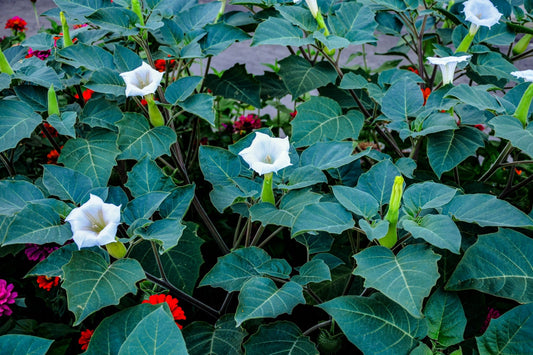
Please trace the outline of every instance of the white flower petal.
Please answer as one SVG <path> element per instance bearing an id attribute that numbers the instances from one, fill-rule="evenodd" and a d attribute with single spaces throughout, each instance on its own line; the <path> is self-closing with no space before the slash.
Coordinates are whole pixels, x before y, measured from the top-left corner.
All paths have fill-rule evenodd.
<path id="1" fill-rule="evenodd" d="M 250 167 L 260 175 L 272 172 L 276 172 L 288 166 L 292 165 L 290 162 L 289 151 L 290 145 L 287 137 L 283 138 L 273 138 L 261 132 L 256 132 L 256 136 L 249 147 L 242 150 L 239 154 L 249 165 Z"/>
<path id="2" fill-rule="evenodd" d="M 527 70 L 526 70 L 511 72 L 511 75 L 515 76 L 515 77 L 523 79 L 528 82 L 533 82 L 533 70 L 529 69 Z"/>
<path id="3" fill-rule="evenodd" d="M 95 232 L 87 230 L 77 230 L 73 235 L 73 239 L 76 244 L 78 247 L 78 249 L 86 248 L 94 246 L 99 246 L 100 244 L 99 243 L 98 236 Z"/>
<path id="4" fill-rule="evenodd" d="M 449 84 L 453 84 L 453 78 L 456 67 L 458 63 L 468 60 L 472 55 L 461 56 L 457 57 L 453 56 L 438 58 L 440 57 L 426 57 L 430 64 L 438 65 L 441 70 L 443 79 L 443 85 Z"/>
<path id="5" fill-rule="evenodd" d="M 127 97 L 132 96 L 143 96 L 154 93 L 162 80 L 163 74 L 153 68 L 147 63 L 143 62 L 141 66 L 131 71 L 122 73 L 120 75 L 126 83 L 126 88 L 125 93 Z"/>
<path id="6" fill-rule="evenodd" d="M 485 26 L 489 28 L 499 22 L 499 20 L 502 15 L 494 5 L 488 0 L 469 0 L 464 3 L 464 9 L 465 19 L 471 22 L 475 25 L 480 26 Z"/>
<path id="7" fill-rule="evenodd" d="M 305 0 L 310 11 L 313 17 L 316 18 L 318 14 L 319 8 L 318 10 L 317 0 Z"/>
<path id="8" fill-rule="evenodd" d="M 117 229 L 119 224 L 117 223 L 111 223 L 106 225 L 104 229 L 98 234 L 98 237 L 99 245 L 105 245 L 117 241 L 115 240 Z"/>

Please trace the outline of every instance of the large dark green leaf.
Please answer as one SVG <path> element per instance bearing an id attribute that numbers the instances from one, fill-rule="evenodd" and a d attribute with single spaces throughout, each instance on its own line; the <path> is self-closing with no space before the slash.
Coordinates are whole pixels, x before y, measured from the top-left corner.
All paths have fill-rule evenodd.
<path id="1" fill-rule="evenodd" d="M 166 100 L 173 104 L 176 104 L 180 101 L 187 99 L 194 91 L 203 79 L 202 77 L 198 76 L 190 76 L 181 78 L 174 82 L 166 88 L 165 92 L 165 96 Z"/>
<path id="2" fill-rule="evenodd" d="M 78 250 L 78 246 L 74 243 L 70 243 L 58 249 L 53 252 L 44 260 L 40 262 L 33 268 L 27 273 L 25 277 L 31 276 L 35 276 L 44 275 L 50 277 L 63 277 L 63 272 L 62 267 L 69 262 L 72 256 L 72 253 Z M 102 253 L 107 253 L 104 250 L 94 246 L 93 251 L 99 250 Z"/>
<path id="3" fill-rule="evenodd" d="M 482 355 L 486 355 L 499 354 L 503 355 L 526 354 L 530 353 L 533 346 L 533 339 L 530 334 L 533 334 L 533 303 L 525 305 L 517 306 L 497 319 L 491 320 L 489 327 L 483 335 L 476 338 L 479 352 Z"/>
<path id="4" fill-rule="evenodd" d="M 354 221 L 350 212 L 347 211 L 342 205 L 335 202 L 320 202 L 305 206 L 300 214 L 296 218 L 293 225 L 291 233 L 293 237 L 306 232 L 315 231 L 323 231 L 334 234 L 339 234 L 346 230 L 354 227 Z"/>
<path id="5" fill-rule="evenodd" d="M 91 22 L 103 29 L 115 32 L 124 36 L 134 35 L 139 31 L 134 25 L 140 20 L 135 13 L 129 9 L 117 7 L 113 7 L 111 8 L 99 8 L 98 10 L 87 17 Z"/>
<path id="6" fill-rule="evenodd" d="M 322 259 L 316 258 L 301 266 L 299 270 L 299 275 L 292 276 L 291 280 L 303 286 L 307 285 L 309 283 L 318 283 L 326 280 L 331 281 L 331 277 L 330 270 L 326 263 Z"/>
<path id="7" fill-rule="evenodd" d="M 58 61 L 68 64 L 77 68 L 82 67 L 92 71 L 102 68 L 107 68 L 114 69 L 113 57 L 109 52 L 97 46 L 91 46 L 80 43 L 64 48 L 58 52 L 60 57 Z"/>
<path id="8" fill-rule="evenodd" d="M 455 345 L 463 340 L 463 334 L 466 327 L 467 320 L 459 296 L 454 292 L 447 292 L 439 288 L 434 293 L 427 302 L 424 311 L 425 315 L 428 321 L 428 336 L 432 339 L 445 346 Z"/>
<path id="9" fill-rule="evenodd" d="M 193 30 L 201 28 L 205 25 L 212 22 L 215 18 L 220 10 L 221 4 L 217 2 L 210 2 L 212 3 L 201 4 L 191 7 L 181 12 L 176 16 L 175 20 L 178 25 L 182 30 L 185 33 L 189 32 Z"/>
<path id="10" fill-rule="evenodd" d="M 100 8 L 105 7 L 111 6 L 111 3 L 104 0 L 54 0 L 55 4 L 63 11 L 69 15 L 73 17 L 81 19 L 82 17 L 87 16 L 93 13 Z"/>
<path id="11" fill-rule="evenodd" d="M 122 215 L 122 220 L 128 224 L 129 224 L 131 229 L 133 223 L 137 220 L 143 220 L 149 218 L 158 210 L 159 206 L 165 198 L 167 198 L 170 194 L 169 192 L 159 191 L 153 191 L 140 196 L 127 203 Z"/>
<path id="12" fill-rule="evenodd" d="M 369 219 L 373 217 L 377 214 L 379 207 L 378 201 L 373 196 L 368 193 L 355 188 L 339 185 L 332 186 L 332 190 L 336 199 L 348 210 L 359 216 Z"/>
<path id="13" fill-rule="evenodd" d="M 345 38 L 353 45 L 363 44 L 377 41 L 373 34 L 378 22 L 374 20 L 375 14 L 368 6 L 364 6 L 359 3 L 352 2 L 341 3 L 340 8 L 336 11 L 334 16 L 328 17 L 328 21 L 332 28 L 332 32 L 338 36 Z"/>
<path id="14" fill-rule="evenodd" d="M 447 92 L 446 97 L 453 97 L 458 99 L 481 110 L 485 110 L 488 109 L 498 111 L 502 111 L 502 107 L 494 97 L 487 92 L 485 88 L 478 86 L 469 86 L 465 84 L 461 84 L 456 86 Z"/>
<path id="15" fill-rule="evenodd" d="M 352 142 L 319 142 L 307 148 L 301 155 L 300 160 L 300 165 L 303 166 L 310 165 L 322 170 L 337 168 L 350 163 L 369 153 L 369 150 L 356 154 L 352 155 L 354 147 Z"/>
<path id="16" fill-rule="evenodd" d="M 398 168 L 388 159 L 386 159 L 371 167 L 373 168 L 361 175 L 358 181 L 357 188 L 359 190 L 367 193 L 374 197 L 377 202 L 381 206 L 389 202 L 394 182 L 396 176 L 400 176 L 402 175 Z"/>
<path id="17" fill-rule="evenodd" d="M 303 31 L 286 20 L 282 18 L 270 17 L 269 19 L 259 24 L 255 32 L 252 42 L 252 46 L 269 44 L 272 45 L 295 46 L 300 46 L 314 43 L 312 38 L 306 37 L 305 39 Z"/>
<path id="18" fill-rule="evenodd" d="M 404 219 L 401 226 L 407 231 L 411 233 L 413 237 L 422 239 L 439 248 L 447 249 L 454 253 L 459 254 L 461 245 L 461 234 L 457 226 L 449 216 L 443 215 L 437 215 L 427 214 L 419 220 L 412 220 Z"/>
<path id="19" fill-rule="evenodd" d="M 502 229 L 498 232 L 493 234 L 479 236 L 478 241 L 468 249 L 449 280 L 446 288 L 450 290 L 458 290 L 473 289 L 500 297 L 512 299 L 518 302 L 525 303 L 533 302 L 533 266 L 530 261 L 533 254 L 533 240 L 514 230 Z"/>
<path id="20" fill-rule="evenodd" d="M 75 325 L 79 324 L 88 316 L 106 306 L 119 304 L 120 298 L 128 293 L 135 293 L 137 289 L 135 283 L 145 277 L 143 269 L 137 261 L 132 259 L 120 259 L 109 265 L 103 257 L 96 253 L 91 251 L 82 250 L 73 254 L 70 262 L 63 267 L 64 279 L 62 286 L 67 292 L 68 305 L 69 309 L 74 313 L 76 319 Z"/>
<path id="21" fill-rule="evenodd" d="M 417 83 L 407 77 L 402 80 L 396 81 L 387 91 L 382 100 L 382 111 L 391 121 L 406 121 L 408 117 L 413 117 L 422 106 L 424 102 L 422 93 Z"/>
<path id="22" fill-rule="evenodd" d="M 65 201 L 71 201 L 79 205 L 92 187 L 92 181 L 86 176 L 74 170 L 56 165 L 44 165 L 43 179 L 43 183 L 50 194 L 56 196 Z"/>
<path id="23" fill-rule="evenodd" d="M 20 211 L 26 206 L 27 202 L 44 198 L 43 193 L 34 185 L 26 181 L 12 180 L 2 180 L 0 183 L 0 215 L 10 216 Z"/>
<path id="24" fill-rule="evenodd" d="M 526 154 L 533 158 L 533 124 L 530 123 L 525 129 L 521 122 L 516 118 L 512 116 L 497 116 L 490 120 L 489 124 L 494 127 L 496 137 L 497 136 L 509 140 L 513 146 L 522 150 Z"/>
<path id="25" fill-rule="evenodd" d="M 182 224 L 180 219 L 174 218 L 164 218 L 166 219 L 161 219 L 135 229 L 134 234 L 146 240 L 152 240 L 161 244 L 161 250 L 164 252 L 177 245 L 186 227 Z"/>
<path id="26" fill-rule="evenodd" d="M 324 310 L 333 317 L 348 339 L 364 353 L 369 354 L 407 354 L 418 345 L 420 340 L 426 337 L 428 330 L 425 319 L 418 319 L 413 317 L 403 308 L 394 302 L 380 294 L 376 293 L 369 297 L 353 296 L 341 296 L 318 306 Z"/>
<path id="27" fill-rule="evenodd" d="M 467 158 L 474 155 L 479 147 L 484 146 L 484 139 L 483 135 L 478 129 L 471 127 L 462 127 L 461 129 L 445 131 L 429 135 L 427 142 L 427 148 L 429 161 L 432 168 L 439 178 L 445 172 L 451 170 Z"/>
<path id="28" fill-rule="evenodd" d="M 440 207 L 448 203 L 455 196 L 457 189 L 430 181 L 426 181 L 426 182 L 410 185 L 405 191 L 403 195 L 403 205 L 410 214 L 414 216 L 424 209 L 435 208 Z"/>
<path id="29" fill-rule="evenodd" d="M 173 182 L 171 178 L 165 175 L 156 163 L 148 157 L 144 157 L 139 161 L 134 166 L 130 172 L 128 172 L 128 182 L 125 184 L 135 198 L 148 193 L 156 191 L 164 191 L 169 192 L 177 187 Z"/>
<path id="30" fill-rule="evenodd" d="M 436 254 L 428 247 L 422 244 L 413 244 L 403 248 L 396 257 L 390 249 L 380 246 L 374 246 L 366 249 L 353 256 L 358 262 L 354 274 L 365 278 L 365 286 L 377 289 L 403 307 L 412 315 L 418 318 L 422 318 L 422 305 L 424 298 L 428 296 L 432 288 L 436 283 L 439 277 L 437 262 L 441 256 Z"/>
<path id="31" fill-rule="evenodd" d="M 271 279 L 263 277 L 253 277 L 244 284 L 239 295 L 239 304 L 236 311 L 235 318 L 237 326 L 250 319 L 276 317 L 281 314 L 288 313 L 290 314 L 295 306 L 305 302 L 302 286 L 292 281 L 286 283 L 279 289 Z"/>
<path id="32" fill-rule="evenodd" d="M 251 75 L 247 73 L 244 64 L 237 64 L 224 72 L 221 77 L 211 74 L 206 77 L 206 86 L 212 90 L 214 95 L 224 96 L 223 97 L 235 99 L 256 107 L 260 108 L 260 86 Z"/>
<path id="33" fill-rule="evenodd" d="M 235 42 L 249 39 L 250 37 L 247 33 L 237 27 L 231 26 L 224 23 L 218 23 L 214 24 L 208 24 L 204 29 L 208 32 L 201 43 L 203 52 L 207 56 L 215 56 L 220 54 Z"/>
<path id="34" fill-rule="evenodd" d="M 115 131 L 117 130 L 115 123 L 121 119 L 123 115 L 119 107 L 115 104 L 103 98 L 98 99 L 92 99 L 88 101 L 84 107 L 79 119 L 81 123 L 83 123 L 91 127 L 100 127 Z"/>
<path id="35" fill-rule="evenodd" d="M 236 327 L 236 323 L 232 314 L 228 314 L 221 317 L 214 326 L 205 322 L 195 322 L 191 324 L 183 329 L 183 335 L 187 344 L 187 348 L 190 355 L 220 354 L 233 355 L 242 355 L 241 344 L 247 333 L 242 327 Z"/>
<path id="36" fill-rule="evenodd" d="M 2 100 L 0 103 L 0 152 L 16 147 L 19 141 L 24 138 L 28 138 L 34 130 L 37 125 L 42 121 L 41 117 L 33 111 L 32 107 L 22 102 L 11 100 Z"/>
<path id="37" fill-rule="evenodd" d="M 8 334 L 0 336 L 0 348 L 3 354 L 10 354 L 41 355 L 45 355 L 52 344 L 53 340 L 46 339 L 34 336 L 22 334 Z"/>
<path id="38" fill-rule="evenodd" d="M 206 120 L 210 125 L 215 126 L 214 97 L 207 94 L 201 93 L 190 96 L 183 101 L 178 102 L 178 105 L 186 111 Z"/>
<path id="39" fill-rule="evenodd" d="M 319 355 L 316 347 L 308 337 L 303 335 L 300 329 L 293 323 L 283 321 L 265 325 L 261 325 L 258 331 L 250 337 L 244 345 L 245 350 L 247 354 L 270 354 L 305 355 Z"/>
<path id="40" fill-rule="evenodd" d="M 113 62 L 119 72 L 125 72 L 134 70 L 142 65 L 142 59 L 134 52 L 130 49 L 119 45 L 115 45 L 113 58 Z"/>
<path id="41" fill-rule="evenodd" d="M 320 141 L 340 141 L 346 138 L 350 138 L 357 139 L 364 122 L 363 116 L 359 111 L 352 110 L 343 115 L 341 108 L 337 102 L 331 99 L 323 97 L 312 97 L 310 100 L 302 104 L 297 107 L 298 114 L 291 123 L 293 130 L 292 141 L 296 147 L 308 146 Z"/>
<path id="42" fill-rule="evenodd" d="M 279 74 L 288 89 L 294 98 L 296 98 L 310 91 L 328 84 L 334 82 L 337 77 L 337 74 L 334 68 L 327 62 L 320 62 L 314 66 L 306 60 L 301 57 L 293 55 L 284 59 L 279 62 L 280 67 Z"/>
<path id="43" fill-rule="evenodd" d="M 111 94 L 115 96 L 120 96 L 125 94 L 125 83 L 117 71 L 115 71 L 109 68 L 100 68 L 93 73 L 89 81 L 84 85 L 88 88 L 98 93 Z"/>

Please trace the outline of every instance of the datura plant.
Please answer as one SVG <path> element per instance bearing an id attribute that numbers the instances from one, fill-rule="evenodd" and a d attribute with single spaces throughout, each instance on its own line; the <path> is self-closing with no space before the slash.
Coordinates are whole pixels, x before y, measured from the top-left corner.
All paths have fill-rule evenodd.
<path id="1" fill-rule="evenodd" d="M 0 352 L 27 354 L 252 354 L 530 354 L 533 347 L 533 155 L 531 27 L 533 8 L 529 1 L 354 0 L 350 1 L 231 0 L 231 9 L 224 1 L 168 0 L 54 0 L 57 7 L 41 15 L 53 25 L 30 37 L 16 33 L 1 42 L 0 59 Z M 260 58 L 265 68 L 252 74 L 244 63 Z M 280 56 L 267 63 L 265 51 Z M 25 24 L 19 17 L 10 24 Z"/>

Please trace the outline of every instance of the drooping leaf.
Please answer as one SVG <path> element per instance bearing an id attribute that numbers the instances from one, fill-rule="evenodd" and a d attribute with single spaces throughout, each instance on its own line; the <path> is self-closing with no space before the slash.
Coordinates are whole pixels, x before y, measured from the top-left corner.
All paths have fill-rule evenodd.
<path id="1" fill-rule="evenodd" d="M 136 220 L 141 219 L 146 219 L 151 217 L 158 209 L 163 200 L 169 196 L 171 192 L 157 191 L 153 191 L 140 196 L 127 203 L 122 214 L 122 220 L 131 226 Z"/>
<path id="2" fill-rule="evenodd" d="M 382 100 L 382 109 L 384 114 L 392 121 L 407 121 L 408 117 L 413 117 L 422 106 L 424 102 L 422 94 L 418 85 L 413 81 L 406 77 L 404 80 L 400 80 L 394 83 L 387 91 Z"/>
<path id="3" fill-rule="evenodd" d="M 374 354 L 378 353 L 391 354 L 408 353 L 418 345 L 420 340 L 426 337 L 428 330 L 425 319 L 419 319 L 412 317 L 404 308 L 377 292 L 369 297 L 353 296 L 345 296 L 339 297 L 318 306 L 324 310 L 333 317 L 350 342 L 357 346 L 363 353 Z"/>
<path id="4" fill-rule="evenodd" d="M 310 91 L 328 84 L 335 81 L 337 74 L 334 68 L 328 62 L 320 62 L 313 67 L 307 60 L 299 56 L 291 56 L 284 59 L 279 62 L 280 67 L 279 74 L 288 89 L 294 98 L 296 98 Z"/>
<path id="5" fill-rule="evenodd" d="M 145 277 L 143 269 L 137 261 L 132 259 L 121 259 L 114 262 L 110 265 L 105 261 L 103 257 L 92 251 L 81 250 L 73 254 L 70 262 L 63 267 L 64 279 L 62 286 L 67 291 L 68 308 L 74 313 L 76 320 L 74 325 L 78 325 L 88 316 L 106 306 L 119 304 L 120 298 L 128 293 L 135 293 L 137 289 L 135 283 Z"/>
<path id="6" fill-rule="evenodd" d="M 50 277 L 63 277 L 63 272 L 62 267 L 70 261 L 73 252 L 78 250 L 78 246 L 74 243 L 70 243 L 56 250 L 46 257 L 46 259 L 40 262 L 33 268 L 27 273 L 25 277 L 32 276 L 37 276 L 42 275 Z M 100 250 L 105 253 L 103 250 L 98 248 Z"/>
<path id="7" fill-rule="evenodd" d="M 449 216 L 443 215 L 437 215 L 427 214 L 420 221 L 416 221 L 405 219 L 402 223 L 403 228 L 407 231 L 411 233 L 413 237 L 422 239 L 439 248 L 447 249 L 454 253 L 459 254 L 461 245 L 461 234 L 457 226 Z"/>
<path id="8" fill-rule="evenodd" d="M 425 315 L 428 321 L 428 336 L 432 339 L 436 340 L 440 344 L 447 346 L 455 345 L 463 340 L 463 336 L 467 321 L 461 302 L 457 293 L 445 291 L 439 287 L 434 293 L 427 302 L 424 311 Z"/>
<path id="9" fill-rule="evenodd" d="M 107 68 L 114 69 L 113 57 L 109 52 L 98 46 L 92 46 L 81 43 L 63 48 L 58 53 L 59 56 L 58 61 L 72 66 L 77 68 L 82 67 L 92 71 L 98 70 L 100 68 Z"/>
<path id="10" fill-rule="evenodd" d="M 358 159 L 367 154 L 368 154 L 369 150 L 364 151 L 360 153 L 351 155 L 354 149 L 352 142 L 319 142 L 312 145 L 302 152 L 300 159 L 300 165 L 305 166 L 310 165 L 322 170 L 341 167 Z"/>
<path id="11" fill-rule="evenodd" d="M 42 121 L 41 117 L 26 103 L 12 100 L 0 100 L 0 152 L 16 147 L 19 142 L 24 138 L 28 138 L 34 130 L 37 125 Z"/>
<path id="12" fill-rule="evenodd" d="M 244 64 L 237 64 L 225 71 L 220 78 L 215 75 L 211 74 L 206 77 L 206 86 L 212 90 L 214 95 L 235 99 L 256 107 L 260 107 L 260 86 L 251 75 L 247 73 Z"/>
<path id="13" fill-rule="evenodd" d="M 229 25 L 225 23 L 218 23 L 214 24 L 208 24 L 203 28 L 208 32 L 201 43 L 204 55 L 209 56 L 217 56 L 229 47 L 229 46 L 238 41 L 243 41 L 248 39 L 251 37 L 245 32 L 237 27 Z"/>
<path id="14" fill-rule="evenodd" d="M 441 257 L 426 246 L 421 244 L 412 244 L 404 248 L 395 256 L 390 249 L 382 246 L 374 246 L 366 249 L 353 256 L 357 261 L 357 267 L 354 271 L 354 274 L 365 278 L 365 287 L 373 287 L 403 307 L 412 315 L 418 318 L 422 318 L 422 302 L 429 294 L 439 277 L 437 262 Z"/>
<path id="15" fill-rule="evenodd" d="M 279 354 L 302 355 L 318 355 L 319 353 L 315 345 L 308 337 L 303 335 L 300 329 L 293 323 L 285 321 L 281 321 L 273 323 L 261 325 L 256 333 L 252 335 L 244 345 L 246 354 Z"/>
<path id="16" fill-rule="evenodd" d="M 373 217 L 377 214 L 379 208 L 379 204 L 373 196 L 368 193 L 355 188 L 340 185 L 332 186 L 332 190 L 336 199 L 348 210 L 358 215 L 369 219 Z"/>
<path id="17" fill-rule="evenodd" d="M 458 290 L 473 289 L 500 297 L 512 299 L 521 303 L 533 302 L 533 267 L 531 263 L 531 256 L 533 252 L 533 240 L 516 231 L 505 229 L 501 229 L 496 233 L 478 236 L 478 241 L 467 250 L 449 280 L 446 289 L 451 290 Z"/>
<path id="18" fill-rule="evenodd" d="M 30 335 L 20 334 L 7 334 L 0 336 L 0 348 L 4 354 L 14 354 L 37 355 L 45 355 L 53 342 L 53 340 L 46 339 Z"/>
<path id="19" fill-rule="evenodd" d="M 335 12 L 335 16 L 328 17 L 329 23 L 331 24 L 333 33 L 350 41 L 350 44 L 354 45 L 375 42 L 377 41 L 373 34 L 378 23 L 374 20 L 375 14 L 368 6 L 364 6 L 359 3 L 351 2 L 349 3 L 342 3 L 339 9 Z"/>
<path id="20" fill-rule="evenodd" d="M 242 342 L 247 334 L 246 330 L 241 327 L 237 327 L 234 318 L 232 314 L 226 314 L 219 319 L 214 326 L 205 322 L 194 322 L 183 329 L 183 335 L 187 344 L 187 348 L 190 355 L 220 354 L 235 355 L 242 355 L 241 346 Z"/>
<path id="21" fill-rule="evenodd" d="M 198 76 L 190 76 L 181 78 L 174 82 L 166 88 L 165 92 L 165 96 L 166 100 L 173 104 L 177 104 L 179 102 L 184 100 L 190 96 L 203 79 L 202 77 Z"/>
<path id="22" fill-rule="evenodd" d="M 205 120 L 214 127 L 215 122 L 214 101 L 214 97 L 207 94 L 201 93 L 193 95 L 178 103 L 178 105 L 186 111 L 195 115 Z"/>
<path id="23" fill-rule="evenodd" d="M 533 303 L 518 306 L 496 319 L 491 320 L 488 328 L 482 336 L 476 338 L 478 349 L 481 355 L 498 354 L 506 355 L 517 354 L 526 354 L 531 351 L 533 344 L 533 340 L 531 336 L 533 329 Z"/>
<path id="24" fill-rule="evenodd" d="M 248 319 L 275 317 L 281 314 L 288 313 L 290 314 L 295 306 L 301 303 L 305 303 L 302 286 L 292 281 L 285 283 L 279 290 L 272 279 L 261 277 L 254 277 L 243 284 L 239 297 L 239 302 L 235 316 L 235 320 L 238 326 Z"/>
<path id="25" fill-rule="evenodd" d="M 166 218 L 164 219 L 158 220 L 146 226 L 142 226 L 135 229 L 134 234 L 146 240 L 153 240 L 160 243 L 162 247 L 162 251 L 165 252 L 176 245 L 177 245 L 186 226 L 182 224 L 180 219 L 172 218 Z"/>
<path id="26" fill-rule="evenodd" d="M 187 211 L 194 197 L 195 189 L 195 184 L 181 186 L 172 190 L 170 195 L 163 201 L 160 207 L 160 213 L 162 217 L 178 218 L 182 219 Z"/>

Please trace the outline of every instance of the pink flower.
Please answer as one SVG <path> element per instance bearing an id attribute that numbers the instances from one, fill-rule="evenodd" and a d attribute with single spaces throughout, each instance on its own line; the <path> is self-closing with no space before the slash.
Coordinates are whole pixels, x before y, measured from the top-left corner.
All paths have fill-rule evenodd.
<path id="1" fill-rule="evenodd" d="M 236 122 L 235 121 L 234 126 L 235 132 L 240 134 L 249 133 L 253 130 L 256 129 L 261 128 L 261 121 L 258 117 L 258 116 L 253 114 L 249 114 L 246 116 L 240 116 Z"/>
<path id="2" fill-rule="evenodd" d="M 26 58 L 29 58 L 35 56 L 41 60 L 44 60 L 51 54 L 51 50 L 41 50 L 43 51 L 36 50 L 32 50 L 32 48 L 29 48 L 28 51 L 28 55 L 27 53 Z"/>
<path id="3" fill-rule="evenodd" d="M 26 244 L 26 246 L 25 253 L 29 261 L 39 261 L 39 262 L 45 259 L 50 254 L 57 249 L 59 248 L 55 246 L 49 246 L 33 244 Z"/>
<path id="4" fill-rule="evenodd" d="M 483 333 L 484 333 L 488 327 L 490 323 L 491 319 L 495 319 L 499 317 L 501 315 L 499 311 L 491 307 L 488 308 L 488 313 L 485 320 L 483 325 L 480 330 L 482 334 Z"/>
<path id="5" fill-rule="evenodd" d="M 4 315 L 9 316 L 12 314 L 12 311 L 7 304 L 11 304 L 15 303 L 15 299 L 18 295 L 18 292 L 13 292 L 14 284 L 8 284 L 4 279 L 0 279 L 0 316 Z"/>

